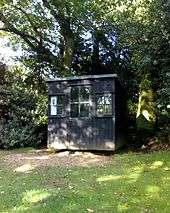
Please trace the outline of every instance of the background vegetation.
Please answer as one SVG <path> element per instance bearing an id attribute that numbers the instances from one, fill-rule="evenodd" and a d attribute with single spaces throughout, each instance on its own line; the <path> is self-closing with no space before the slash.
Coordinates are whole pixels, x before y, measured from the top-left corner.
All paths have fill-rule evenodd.
<path id="1" fill-rule="evenodd" d="M 7 148 L 18 146 L 37 145 L 45 141 L 46 109 L 47 94 L 45 80 L 48 77 L 93 74 L 117 73 L 121 82 L 127 93 L 128 115 L 129 128 L 128 133 L 129 139 L 135 142 L 140 141 L 140 137 L 144 139 L 143 143 L 149 138 L 156 136 L 160 141 L 168 142 L 169 138 L 169 122 L 170 80 L 170 4 L 169 0 L 126 0 L 122 1 L 118 0 L 88 0 L 84 1 L 80 0 L 41 0 L 37 1 L 31 0 L 20 0 L 14 1 L 2 0 L 0 3 L 0 36 L 7 37 L 10 41 L 10 45 L 15 49 L 21 48 L 23 52 L 22 57 L 15 59 L 20 61 L 23 66 L 15 67 L 6 67 L 2 62 L 0 65 L 0 88 L 0 124 L 1 130 L 0 147 Z"/>

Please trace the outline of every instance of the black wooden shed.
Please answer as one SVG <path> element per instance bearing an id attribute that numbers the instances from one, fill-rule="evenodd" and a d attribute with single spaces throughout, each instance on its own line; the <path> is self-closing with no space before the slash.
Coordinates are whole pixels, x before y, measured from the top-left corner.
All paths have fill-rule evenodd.
<path id="1" fill-rule="evenodd" d="M 48 80 L 48 91 L 49 95 L 48 114 L 48 147 L 58 150 L 64 149 L 81 150 L 114 150 L 120 147 L 124 143 L 125 113 L 125 106 L 124 95 L 116 74 L 109 74 L 105 75 L 95 75 L 52 79 Z"/>

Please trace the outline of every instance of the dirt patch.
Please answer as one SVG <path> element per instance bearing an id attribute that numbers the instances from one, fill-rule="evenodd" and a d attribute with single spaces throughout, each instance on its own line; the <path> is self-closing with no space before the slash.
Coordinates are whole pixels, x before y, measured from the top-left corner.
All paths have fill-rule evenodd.
<path id="1" fill-rule="evenodd" d="M 6 164 L 13 168 L 17 171 L 29 171 L 37 167 L 48 166 L 55 166 L 55 167 L 59 166 L 70 167 L 77 166 L 82 167 L 97 166 L 102 166 L 106 164 L 111 163 L 112 159 L 112 155 L 99 154 L 88 152 L 77 152 L 79 151 L 73 152 L 66 151 L 55 153 L 51 153 L 44 149 L 42 150 L 32 150 L 26 153 L 12 153 L 5 155 L 7 156 L 2 157 Z"/>

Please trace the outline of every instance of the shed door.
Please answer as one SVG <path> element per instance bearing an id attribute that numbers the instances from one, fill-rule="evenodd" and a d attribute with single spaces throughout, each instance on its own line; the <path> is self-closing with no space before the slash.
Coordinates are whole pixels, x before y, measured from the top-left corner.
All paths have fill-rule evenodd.
<path id="1" fill-rule="evenodd" d="M 67 125 L 68 129 L 68 139 L 70 143 L 70 148 L 89 149 L 91 145 L 92 141 L 92 130 L 91 109 L 91 88 L 88 86 L 73 86 L 72 88 L 71 86 L 70 99 L 70 117 Z"/>
<path id="2" fill-rule="evenodd" d="M 114 94 L 113 94 L 109 92 L 104 92 L 106 93 L 96 93 L 95 95 L 96 115 L 93 120 L 93 142 L 95 145 L 97 149 L 110 150 L 114 150 L 115 148 L 115 136 L 114 138 L 115 133 L 114 132 L 115 128 L 114 109 Z"/>

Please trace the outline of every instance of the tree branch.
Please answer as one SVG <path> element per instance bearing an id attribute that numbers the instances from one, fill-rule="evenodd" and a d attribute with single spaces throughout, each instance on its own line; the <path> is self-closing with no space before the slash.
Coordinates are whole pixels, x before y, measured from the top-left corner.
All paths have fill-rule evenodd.
<path id="1" fill-rule="evenodd" d="M 39 42 L 35 37 L 31 35 L 24 32 L 17 30 L 12 24 L 11 25 L 0 10 L 0 19 L 4 24 L 6 26 L 0 29 L 8 32 L 11 32 L 15 34 L 20 36 L 21 38 L 25 40 L 25 41 L 31 48 L 35 48 L 35 47 L 31 41 L 30 40 L 30 39 L 37 43 Z"/>
<path id="2" fill-rule="evenodd" d="M 57 62 L 57 57 L 53 55 L 51 51 L 43 45 L 42 40 L 38 40 L 33 36 L 22 31 L 20 31 L 10 23 L 8 21 L 5 17 L 1 11 L 0 12 L 0 20 L 4 23 L 5 27 L 0 28 L 0 30 L 3 30 L 7 32 L 12 33 L 21 37 L 31 49 L 39 55 L 39 57 L 43 59 L 42 61 L 45 61 L 49 63 L 53 63 L 54 65 L 54 59 L 57 64 L 56 60 Z"/>
<path id="3" fill-rule="evenodd" d="M 25 15 L 25 16 L 29 22 L 32 27 L 32 28 L 35 32 L 41 41 L 43 40 L 48 42 L 54 45 L 56 45 L 56 42 L 55 42 L 50 39 L 46 37 L 43 37 L 42 33 L 38 30 L 38 28 L 35 24 L 31 19 L 28 13 L 20 7 L 18 7 L 14 5 L 11 7 L 13 7 L 17 10 L 18 10 Z"/>
<path id="4" fill-rule="evenodd" d="M 33 22 L 30 17 L 28 13 L 20 7 L 18 7 L 14 5 L 11 6 L 16 9 L 17 10 L 18 10 L 25 15 L 25 16 L 32 27 L 32 28 L 35 32 L 37 35 L 38 37 L 39 35 L 40 39 L 41 39 L 42 34 L 39 32 L 37 27 Z"/>

